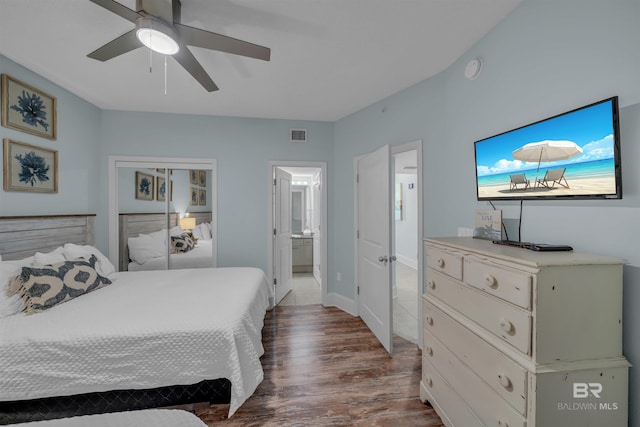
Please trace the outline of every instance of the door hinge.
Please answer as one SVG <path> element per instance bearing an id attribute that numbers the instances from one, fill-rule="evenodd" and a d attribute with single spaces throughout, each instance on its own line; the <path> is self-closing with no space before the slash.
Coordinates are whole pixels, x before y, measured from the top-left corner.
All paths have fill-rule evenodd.
<path id="1" fill-rule="evenodd" d="M 273 280 L 273 284 L 276 285 L 277 285 L 277 280 L 275 277 Z"/>
<path id="2" fill-rule="evenodd" d="M 273 181 L 273 185 L 276 186 L 277 185 L 277 181 L 275 178 Z"/>
<path id="3" fill-rule="evenodd" d="M 359 230 L 357 230 L 356 235 L 357 235 L 357 239 L 359 239 L 360 235 L 359 234 Z"/>
<path id="4" fill-rule="evenodd" d="M 359 295 L 359 292 L 360 288 L 361 287 L 357 286 L 357 295 Z"/>
<path id="5" fill-rule="evenodd" d="M 273 230 L 273 235 L 276 236 L 277 232 L 275 227 Z"/>
<path id="6" fill-rule="evenodd" d="M 356 177 L 356 182 L 359 183 L 359 174 L 357 174 Z"/>

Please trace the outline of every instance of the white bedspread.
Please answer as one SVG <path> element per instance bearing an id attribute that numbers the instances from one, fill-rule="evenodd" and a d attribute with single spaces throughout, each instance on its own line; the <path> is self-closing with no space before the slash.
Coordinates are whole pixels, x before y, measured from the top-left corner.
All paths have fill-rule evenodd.
<path id="1" fill-rule="evenodd" d="M 213 266 L 212 240 L 206 240 L 200 239 L 192 250 L 182 253 L 170 254 L 171 269 L 188 268 L 204 268 Z M 149 259 L 143 264 L 139 264 L 133 261 L 128 264 L 128 271 L 166 270 L 166 256 Z"/>
<path id="2" fill-rule="evenodd" d="M 0 400 L 9 401 L 122 389 L 142 389 L 173 385 L 193 384 L 206 379 L 228 378 L 232 383 L 230 417 L 254 391 L 264 377 L 259 358 L 263 353 L 261 331 L 272 292 L 263 271 L 253 268 L 219 268 L 162 271 L 126 272 L 112 274 L 113 284 L 38 314 L 11 316 L 0 320 Z"/>
<path id="3" fill-rule="evenodd" d="M 157 409 L 152 409 L 148 410 L 143 410 L 113 413 L 91 415 L 19 424 L 20 427 L 85 427 L 89 426 L 94 427 L 207 427 L 205 423 L 191 413 L 181 410 Z"/>

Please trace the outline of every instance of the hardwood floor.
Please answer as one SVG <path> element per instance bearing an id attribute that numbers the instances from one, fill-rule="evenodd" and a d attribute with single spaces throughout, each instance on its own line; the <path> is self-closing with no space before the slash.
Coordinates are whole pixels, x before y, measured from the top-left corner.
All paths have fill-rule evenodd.
<path id="1" fill-rule="evenodd" d="M 417 346 L 399 337 L 394 338 L 394 356 L 390 357 L 362 321 L 336 308 L 325 308 L 319 305 L 277 307 L 268 313 L 263 331 L 265 354 L 262 358 L 265 378 L 256 391 L 231 418 L 227 419 L 228 405 L 212 405 L 196 411 L 196 415 L 210 426 L 443 426 L 434 410 L 419 400 L 419 384 L 421 373 L 421 352 Z"/>

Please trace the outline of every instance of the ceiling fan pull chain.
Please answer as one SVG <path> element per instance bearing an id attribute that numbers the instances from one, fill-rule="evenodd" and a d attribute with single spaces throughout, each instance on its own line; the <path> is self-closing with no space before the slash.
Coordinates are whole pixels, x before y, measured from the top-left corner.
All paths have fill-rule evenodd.
<path id="1" fill-rule="evenodd" d="M 164 93 L 166 96 L 167 92 L 167 57 L 165 54 L 164 59 Z"/>
<path id="2" fill-rule="evenodd" d="M 149 50 L 149 72 L 152 73 L 152 56 L 153 52 L 150 48 Z"/>

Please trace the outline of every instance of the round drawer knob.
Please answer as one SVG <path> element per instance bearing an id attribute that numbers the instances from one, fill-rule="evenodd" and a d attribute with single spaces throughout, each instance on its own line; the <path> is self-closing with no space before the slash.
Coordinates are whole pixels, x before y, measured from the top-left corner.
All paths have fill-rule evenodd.
<path id="1" fill-rule="evenodd" d="M 425 319 L 426 323 L 429 325 L 433 325 L 433 318 L 430 316 L 426 316 Z"/>
<path id="2" fill-rule="evenodd" d="M 433 356 L 433 348 L 429 346 L 426 346 L 425 349 L 426 353 L 430 356 Z"/>
<path id="3" fill-rule="evenodd" d="M 433 280 L 429 280 L 428 283 L 428 287 L 432 289 L 435 289 L 436 285 L 434 281 Z"/>
<path id="4" fill-rule="evenodd" d="M 511 387 L 511 380 L 506 375 L 502 373 L 498 373 L 498 378 L 501 385 L 506 389 L 512 388 Z"/>
<path id="5" fill-rule="evenodd" d="M 431 378 L 426 378 L 426 380 L 425 381 L 428 386 L 431 387 L 433 386 L 433 382 Z"/>
<path id="6" fill-rule="evenodd" d="M 485 281 L 488 286 L 492 288 L 496 288 L 498 286 L 498 282 L 496 278 L 493 276 L 489 274 L 488 273 L 485 277 Z"/>
<path id="7" fill-rule="evenodd" d="M 503 318 L 501 319 L 500 320 L 500 326 L 505 332 L 509 333 L 513 331 L 513 324 L 509 321 Z"/>
<path id="8" fill-rule="evenodd" d="M 445 262 L 444 259 L 440 258 L 436 261 L 438 266 L 438 267 L 442 268 L 445 266 Z"/>

